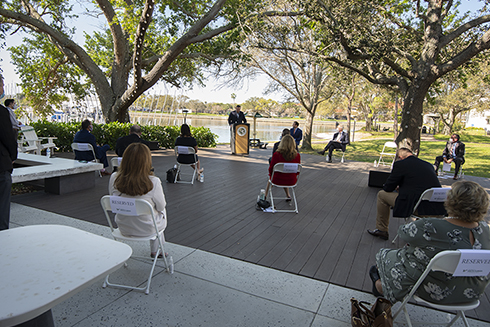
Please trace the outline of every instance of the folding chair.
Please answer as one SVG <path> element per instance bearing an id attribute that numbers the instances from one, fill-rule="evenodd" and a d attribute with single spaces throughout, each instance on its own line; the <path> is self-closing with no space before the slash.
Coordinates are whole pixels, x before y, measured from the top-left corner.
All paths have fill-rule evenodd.
<path id="1" fill-rule="evenodd" d="M 439 203 L 445 202 L 447 198 L 447 192 L 452 188 L 431 188 L 424 191 L 415 205 L 411 215 L 409 217 L 405 217 L 405 225 L 410 218 L 419 219 L 418 213 L 418 209 L 422 201 L 434 202 Z M 393 245 L 398 237 L 398 233 L 392 241 Z M 429 211 L 428 215 L 432 215 Z"/>
<path id="2" fill-rule="evenodd" d="M 445 179 L 446 178 L 453 178 L 450 176 L 454 176 L 452 167 L 453 166 L 451 162 L 451 164 L 446 164 L 443 162 L 442 162 L 439 169 L 440 170 L 435 173 L 439 176 L 439 178 Z M 464 163 L 462 163 L 459 170 L 458 175 L 457 174 L 458 179 L 464 178 L 464 176 L 463 167 Z"/>
<path id="3" fill-rule="evenodd" d="M 51 153 L 51 149 L 55 149 L 56 145 L 53 141 L 58 138 L 54 137 L 38 137 L 33 127 L 25 125 L 22 125 L 21 130 L 23 135 L 18 142 L 18 146 L 21 152 L 28 152 L 33 151 L 37 155 L 41 155 L 42 150 L 47 150 L 46 153 L 47 157 Z M 47 143 L 41 143 L 45 140 L 47 140 Z M 27 143 L 27 145 L 24 144 Z"/>
<path id="4" fill-rule="evenodd" d="M 174 150 L 177 162 L 177 171 L 175 179 L 175 183 L 182 183 L 193 184 L 195 179 L 196 179 L 197 173 L 197 160 L 198 162 L 196 155 L 195 150 L 193 147 L 183 146 L 176 146 Z M 184 181 L 182 178 L 182 166 L 188 166 L 192 168 L 193 170 L 192 178 L 191 181 Z M 177 160 L 179 154 L 189 155 L 193 155 L 194 159 L 192 163 L 187 164 L 181 163 Z M 191 167 L 194 165 L 194 168 Z M 180 179 L 177 178 L 180 176 Z"/>
<path id="5" fill-rule="evenodd" d="M 117 169 L 120 165 L 122 158 L 123 157 L 115 157 L 111 158 L 111 165 L 113 169 L 113 172 L 117 171 Z"/>
<path id="6" fill-rule="evenodd" d="M 380 164 L 384 166 L 388 166 L 387 165 L 384 161 L 383 156 L 393 157 L 393 159 L 391 163 L 391 167 L 392 166 L 394 162 L 396 157 L 396 153 L 397 146 L 395 142 L 386 142 L 384 145 L 379 158 L 377 164 L 375 164 L 375 167 L 378 167 Z M 390 150 L 388 149 L 393 149 L 394 147 L 395 151 L 395 152 L 386 152 Z"/>
<path id="7" fill-rule="evenodd" d="M 158 230 L 152 205 L 147 200 L 137 199 L 106 195 L 101 198 L 101 205 L 103 209 L 114 239 L 121 241 L 137 241 L 148 242 L 151 240 L 158 240 L 158 251 L 153 259 L 153 263 L 145 286 L 141 287 L 137 287 L 126 285 L 116 284 L 109 282 L 109 275 L 107 275 L 102 288 L 109 286 L 118 288 L 131 289 L 145 292 L 145 294 L 149 294 L 150 285 L 154 270 L 160 253 L 164 254 L 161 259 L 163 259 L 167 272 L 173 273 L 173 261 L 171 256 L 167 259 L 165 255 L 164 242 L 164 236 L 163 231 L 159 232 Z M 119 229 L 115 229 L 108 213 L 110 211 L 115 213 L 122 208 L 117 206 L 117 202 L 123 201 L 126 203 L 131 203 L 136 210 L 129 212 L 123 208 L 124 214 L 136 216 L 145 215 L 151 215 L 155 231 L 153 234 L 146 237 L 131 237 L 122 235 Z M 139 258 L 148 259 L 145 257 L 131 256 L 134 258 Z"/>
<path id="8" fill-rule="evenodd" d="M 343 163 L 345 162 L 345 151 L 342 151 L 342 149 L 338 148 L 333 151 L 335 152 L 340 152 L 338 151 L 342 152 L 342 156 L 340 162 Z M 326 161 L 328 161 L 328 153 L 326 156 Z"/>
<path id="9" fill-rule="evenodd" d="M 294 212 L 298 213 L 298 209 L 297 202 L 294 189 L 299 181 L 299 176 L 303 165 L 296 163 L 278 163 L 273 166 L 273 171 L 269 180 L 270 185 L 269 192 L 270 197 L 271 201 L 272 211 L 273 213 L 278 212 Z M 275 209 L 273 193 L 272 191 L 273 187 L 283 188 L 287 188 L 291 190 L 292 196 L 292 201 L 294 201 L 294 210 L 283 210 L 285 209 L 279 210 Z M 276 184 L 272 182 L 275 173 L 293 174 L 297 174 L 296 184 L 292 185 L 284 185 Z M 276 197 L 275 200 L 286 200 L 288 197 Z"/>
<path id="10" fill-rule="evenodd" d="M 440 304 L 421 299 L 421 298 L 414 294 L 431 271 L 441 271 L 449 274 L 456 275 L 455 272 L 459 272 L 454 278 L 474 276 L 473 277 L 481 276 L 477 273 L 472 273 L 474 269 L 461 269 L 462 262 L 461 258 L 468 254 L 474 258 L 482 259 L 487 261 L 490 260 L 490 250 L 447 250 L 439 253 L 432 258 L 425 270 L 411 290 L 409 294 L 405 297 L 400 307 L 393 316 L 393 321 L 403 309 L 408 326 L 413 327 L 406 307 L 407 302 L 412 298 L 416 301 L 438 310 L 451 311 L 457 311 L 456 315 L 445 327 L 451 327 L 457 319 L 462 318 L 465 326 L 469 327 L 464 311 L 476 309 L 480 303 L 479 299 L 474 300 L 466 303 L 452 304 Z M 479 273 L 485 276 L 488 276 L 488 271 Z M 435 324 L 433 323 L 424 323 L 427 324 Z"/>
<path id="11" fill-rule="evenodd" d="M 96 156 L 95 153 L 93 146 L 89 143 L 72 143 L 71 146 L 74 151 L 91 151 L 94 158 L 92 161 L 98 163 L 99 163 L 99 161 Z M 99 177 L 102 177 L 102 175 L 100 171 L 99 172 Z"/>

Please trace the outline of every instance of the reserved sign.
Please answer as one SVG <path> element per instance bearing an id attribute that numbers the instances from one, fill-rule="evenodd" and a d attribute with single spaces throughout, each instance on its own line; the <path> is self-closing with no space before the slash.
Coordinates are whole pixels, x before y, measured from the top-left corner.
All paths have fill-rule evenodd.
<path id="1" fill-rule="evenodd" d="M 490 272 L 490 250 L 482 250 L 460 249 L 461 257 L 458 265 L 453 275 L 454 277 L 463 276 L 487 276 Z"/>
<path id="2" fill-rule="evenodd" d="M 286 173 L 296 173 L 298 170 L 298 164 L 296 163 L 284 163 L 284 167 L 283 172 Z"/>
<path id="3" fill-rule="evenodd" d="M 444 202 L 447 198 L 447 192 L 451 189 L 449 188 L 433 188 L 433 193 L 430 199 L 431 202 Z"/>
<path id="4" fill-rule="evenodd" d="M 135 216 L 137 215 L 136 210 L 136 202 L 134 198 L 128 198 L 116 196 L 111 196 L 110 199 L 111 208 L 112 212 L 117 214 L 118 213 L 126 215 Z"/>

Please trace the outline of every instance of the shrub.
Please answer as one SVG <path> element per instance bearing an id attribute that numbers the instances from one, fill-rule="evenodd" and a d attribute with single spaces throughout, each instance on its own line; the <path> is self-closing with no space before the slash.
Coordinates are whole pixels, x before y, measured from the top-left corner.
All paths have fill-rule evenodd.
<path id="1" fill-rule="evenodd" d="M 81 123 L 79 122 L 66 123 L 50 122 L 46 120 L 34 122 L 30 123 L 39 137 L 46 137 L 53 136 L 57 137 L 55 143 L 60 152 L 64 152 L 71 151 L 71 145 L 75 135 L 80 129 Z M 93 124 L 93 129 L 92 133 L 96 138 L 97 144 L 109 144 L 111 149 L 115 149 L 117 139 L 122 136 L 128 135 L 132 123 L 126 123 L 113 122 L 105 124 Z M 180 126 L 142 126 L 142 138 L 149 141 L 157 141 L 161 147 L 168 148 L 173 148 L 175 143 L 176 138 L 180 135 Z M 211 132 L 210 128 L 201 127 L 191 128 L 191 132 L 197 141 L 198 147 L 216 147 L 217 135 Z"/>

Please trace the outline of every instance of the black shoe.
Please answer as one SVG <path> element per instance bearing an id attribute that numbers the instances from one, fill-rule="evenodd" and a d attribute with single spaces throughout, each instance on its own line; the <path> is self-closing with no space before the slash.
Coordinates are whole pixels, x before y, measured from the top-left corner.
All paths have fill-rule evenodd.
<path id="1" fill-rule="evenodd" d="M 331 156 L 327 156 L 327 161 L 328 163 L 332 163 L 332 161 Z"/>
<path id="2" fill-rule="evenodd" d="M 325 151 L 317 151 L 318 154 L 324 155 L 325 153 Z"/>
<path id="3" fill-rule="evenodd" d="M 372 281 L 372 293 L 377 297 L 381 297 L 384 296 L 380 293 L 378 291 L 376 287 L 376 281 L 380 279 L 377 267 L 376 266 L 372 266 L 369 271 L 369 275 Z"/>
<path id="4" fill-rule="evenodd" d="M 378 237 L 384 240 L 388 240 L 389 239 L 389 235 L 388 232 L 379 230 L 380 229 L 376 229 L 372 230 L 367 230 L 368 233 L 376 237 Z"/>

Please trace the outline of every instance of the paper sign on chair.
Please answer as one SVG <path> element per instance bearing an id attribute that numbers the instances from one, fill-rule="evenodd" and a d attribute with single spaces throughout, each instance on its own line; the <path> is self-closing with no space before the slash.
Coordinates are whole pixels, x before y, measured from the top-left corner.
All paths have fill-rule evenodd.
<path id="1" fill-rule="evenodd" d="M 461 276 L 487 276 L 490 272 L 490 250 L 478 250 L 460 249 L 461 256 L 458 265 L 453 274 L 454 277 Z"/>
<path id="2" fill-rule="evenodd" d="M 296 173 L 298 170 L 298 164 L 296 163 L 284 163 L 283 173 Z"/>
<path id="3" fill-rule="evenodd" d="M 134 198 L 128 198 L 116 196 L 112 196 L 111 195 L 110 200 L 111 209 L 113 213 L 120 213 L 126 215 L 135 216 L 137 215 L 136 210 L 136 202 Z"/>
<path id="4" fill-rule="evenodd" d="M 448 163 L 444 162 L 443 165 L 442 170 L 448 172 L 451 170 L 451 163 Z"/>
<path id="5" fill-rule="evenodd" d="M 434 202 L 444 202 L 447 198 L 447 193 L 450 188 L 433 188 L 432 187 L 433 191 L 432 195 L 429 201 Z"/>

